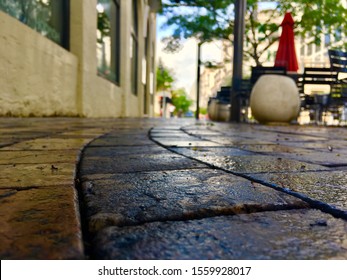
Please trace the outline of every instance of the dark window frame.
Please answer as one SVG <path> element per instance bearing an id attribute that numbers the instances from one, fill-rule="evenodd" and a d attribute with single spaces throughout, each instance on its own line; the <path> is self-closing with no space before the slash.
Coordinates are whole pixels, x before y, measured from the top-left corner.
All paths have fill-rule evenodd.
<path id="1" fill-rule="evenodd" d="M 121 61 L 121 46 L 120 48 L 121 40 L 121 27 L 120 29 L 121 21 L 121 0 L 109 0 L 110 4 L 114 5 L 114 9 L 111 8 L 110 20 L 109 25 L 110 23 L 110 53 L 109 64 L 108 68 L 113 75 L 114 76 L 105 74 L 97 67 L 97 72 L 98 76 L 102 77 L 115 84 L 120 86 L 121 80 L 121 73 L 120 69 Z"/>
<path id="2" fill-rule="evenodd" d="M 132 43 L 131 49 L 132 53 L 131 54 L 131 91 L 134 95 L 138 95 L 138 58 L 139 57 L 138 52 L 138 8 L 137 0 L 133 0 L 132 3 L 132 9 L 131 40 L 131 45 Z"/>
<path id="3" fill-rule="evenodd" d="M 62 16 L 62 29 L 61 46 L 67 50 L 70 50 L 70 0 L 63 0 L 62 7 L 63 11 Z"/>

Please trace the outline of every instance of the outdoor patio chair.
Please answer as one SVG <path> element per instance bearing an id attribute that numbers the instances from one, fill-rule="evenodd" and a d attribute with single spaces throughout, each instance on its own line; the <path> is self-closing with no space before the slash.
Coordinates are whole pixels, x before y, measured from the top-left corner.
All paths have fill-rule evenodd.
<path id="1" fill-rule="evenodd" d="M 269 74 L 276 75 L 287 75 L 287 72 L 286 67 L 279 66 L 273 67 L 266 67 L 260 66 L 256 66 L 251 68 L 251 82 L 252 86 L 254 85 L 259 78 L 263 75 L 271 75 Z"/>
<path id="2" fill-rule="evenodd" d="M 339 50 L 328 50 L 329 57 L 331 68 L 334 71 L 336 71 L 340 73 L 347 73 L 347 52 L 346 52 Z"/>
<path id="3" fill-rule="evenodd" d="M 347 52 L 339 50 L 328 50 L 329 58 L 332 71 L 337 71 L 337 78 L 336 83 L 332 84 L 331 97 L 331 102 L 330 102 L 332 107 L 337 107 L 346 106 L 347 102 Z"/>
<path id="4" fill-rule="evenodd" d="M 335 93 L 336 88 L 338 73 L 337 71 L 333 71 L 331 68 L 325 67 L 305 67 L 301 82 L 302 84 L 301 93 L 303 102 L 302 103 L 302 107 L 311 111 L 314 111 L 315 121 L 317 123 L 321 121 L 323 113 L 328 111 L 328 108 L 333 108 L 329 105 L 331 105 L 331 96 L 334 91 Z M 329 86 L 329 91 L 324 94 L 318 95 L 309 95 L 305 93 L 305 85 L 325 85 Z"/>

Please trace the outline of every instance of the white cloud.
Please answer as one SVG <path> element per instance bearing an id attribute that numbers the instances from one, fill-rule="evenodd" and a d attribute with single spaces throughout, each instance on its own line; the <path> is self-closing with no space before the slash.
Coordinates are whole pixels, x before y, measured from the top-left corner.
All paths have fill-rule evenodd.
<path id="1" fill-rule="evenodd" d="M 176 81 L 174 86 L 178 88 L 184 87 L 189 93 L 190 88 L 196 79 L 197 59 L 197 45 L 195 39 L 189 39 L 184 43 L 183 47 L 179 52 L 173 53 L 167 53 L 163 51 L 164 44 L 159 40 L 157 44 L 157 60 L 161 59 L 164 65 L 171 70 L 174 75 Z"/>
<path id="2" fill-rule="evenodd" d="M 166 20 L 165 16 L 157 16 L 157 49 L 156 58 L 158 62 L 160 57 L 165 66 L 173 71 L 176 82 L 174 85 L 177 88 L 185 88 L 188 94 L 196 84 L 197 68 L 197 41 L 194 39 L 188 39 L 183 42 L 183 47 L 178 53 L 167 53 L 163 51 L 164 45 L 160 40 L 164 37 L 170 36 L 173 32 L 174 27 L 170 26 L 162 27 Z M 213 61 L 221 61 L 221 44 L 217 42 L 218 43 L 206 43 L 202 45 L 201 52 L 202 60 L 203 62 L 208 60 Z"/>
<path id="3" fill-rule="evenodd" d="M 172 70 L 173 73 L 176 80 L 175 84 L 174 84 L 176 88 L 185 88 L 188 93 L 189 93 L 196 82 L 197 70 L 197 41 L 194 39 L 190 39 L 186 40 L 183 44 L 183 48 L 179 52 L 175 53 L 168 53 L 163 51 L 164 46 L 159 37 L 157 44 L 157 62 L 160 58 L 166 67 Z M 219 43 L 207 43 L 202 46 L 201 50 L 202 62 L 209 60 L 214 61 L 221 61 L 221 47 Z"/>

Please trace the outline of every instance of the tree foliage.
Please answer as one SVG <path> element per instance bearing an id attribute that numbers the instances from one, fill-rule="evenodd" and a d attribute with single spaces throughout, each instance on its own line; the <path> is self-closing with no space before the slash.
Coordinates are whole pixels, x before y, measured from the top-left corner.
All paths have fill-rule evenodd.
<path id="1" fill-rule="evenodd" d="M 172 36 L 165 37 L 163 41 L 166 43 L 166 51 L 175 51 L 180 48 L 180 41 L 185 38 L 195 37 L 201 42 L 208 42 L 217 39 L 229 39 L 233 29 L 233 21 L 230 20 L 230 0 L 213 1 L 195 0 L 184 0 L 180 1 L 174 0 L 163 1 L 163 8 L 162 12 L 167 17 L 167 21 L 163 27 L 174 26 L 174 30 Z"/>
<path id="2" fill-rule="evenodd" d="M 186 93 L 184 89 L 177 89 L 172 92 L 172 99 L 171 97 L 172 103 L 175 107 L 174 114 L 180 116 L 183 114 L 187 113 L 189 111 L 189 107 L 192 105 L 193 101 L 188 98 Z"/>
<path id="3" fill-rule="evenodd" d="M 158 65 L 156 72 L 156 87 L 157 91 L 164 91 L 172 88 L 172 85 L 174 81 L 173 75 L 169 69 L 165 67 L 162 61 L 160 59 Z"/>
<path id="4" fill-rule="evenodd" d="M 291 12 L 296 19 L 295 30 L 295 34 L 312 38 L 310 43 L 320 45 L 322 34 L 334 34 L 337 29 L 338 35 L 343 38 L 343 34 L 347 36 L 347 9 L 344 8 L 340 0 L 319 0 L 315 1 L 307 0 L 300 0 L 290 1 L 286 0 L 270 1 L 247 0 L 247 9 L 245 19 L 246 28 L 244 54 L 246 59 L 253 61 L 253 64 L 262 65 L 263 56 L 272 45 L 279 40 L 279 19 L 283 18 L 285 12 Z M 164 39 L 167 51 L 174 51 L 179 49 L 181 40 L 193 37 L 198 39 L 201 42 L 207 42 L 216 39 L 221 39 L 233 41 L 234 15 L 234 8 L 233 1 L 227 0 L 214 1 L 202 0 L 164 0 L 163 5 L 162 14 L 166 16 L 167 20 L 163 27 L 173 27 L 172 34 Z M 343 43 L 342 47 L 347 48 L 347 39 Z M 266 6 L 263 2 L 267 2 Z"/>

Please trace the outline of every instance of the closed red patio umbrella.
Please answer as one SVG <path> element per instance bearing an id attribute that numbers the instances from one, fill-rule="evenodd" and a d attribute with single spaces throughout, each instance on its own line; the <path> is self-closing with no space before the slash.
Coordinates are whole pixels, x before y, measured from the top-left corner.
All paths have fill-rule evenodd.
<path id="1" fill-rule="evenodd" d="M 275 66 L 279 66 L 286 67 L 287 71 L 297 72 L 298 68 L 298 65 L 294 41 L 294 30 L 293 32 L 294 21 L 290 13 L 286 13 L 283 20 L 281 24 L 282 28 L 282 32 L 280 37 L 278 50 L 276 55 L 275 62 Z"/>

